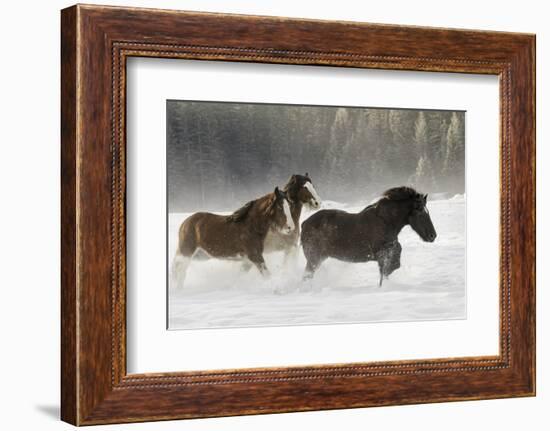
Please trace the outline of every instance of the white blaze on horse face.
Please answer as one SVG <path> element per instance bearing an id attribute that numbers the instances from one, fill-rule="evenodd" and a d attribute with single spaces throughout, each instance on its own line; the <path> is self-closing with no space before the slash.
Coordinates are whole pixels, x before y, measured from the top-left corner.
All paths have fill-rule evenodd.
<path id="1" fill-rule="evenodd" d="M 285 215 L 286 221 L 285 225 L 282 229 L 283 233 L 289 234 L 294 231 L 295 227 L 294 221 L 293 221 L 288 201 L 285 199 L 283 202 L 283 207 Z"/>
<path id="2" fill-rule="evenodd" d="M 319 195 L 318 195 L 311 182 L 308 181 L 304 186 L 309 192 L 312 196 L 312 198 L 308 204 L 314 208 L 319 208 L 321 204 L 321 199 Z"/>

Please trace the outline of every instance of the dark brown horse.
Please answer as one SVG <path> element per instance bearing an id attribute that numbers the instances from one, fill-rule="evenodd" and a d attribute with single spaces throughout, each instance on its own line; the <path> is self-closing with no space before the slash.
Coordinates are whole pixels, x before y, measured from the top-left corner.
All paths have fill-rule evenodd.
<path id="1" fill-rule="evenodd" d="M 305 278 L 310 278 L 325 259 L 329 257 L 348 262 L 357 262 L 378 261 L 380 277 L 379 283 L 381 287 L 383 278 L 387 278 L 391 273 L 400 267 L 401 246 L 398 241 L 398 235 L 405 225 L 409 225 L 424 241 L 433 242 L 437 236 L 427 208 L 427 195 L 423 195 L 409 187 L 396 187 L 386 191 L 380 199 L 357 214 L 353 214 L 340 210 L 322 210 L 313 215 L 302 224 L 301 242 L 307 262 Z"/>
<path id="2" fill-rule="evenodd" d="M 275 229 L 285 234 L 289 235 L 294 231 L 295 227 L 290 211 L 289 203 L 285 192 L 276 187 L 273 192 L 249 202 L 229 216 L 220 215 L 204 212 L 195 213 L 186 219 L 180 227 L 178 247 L 172 266 L 172 287 L 182 287 L 189 264 L 194 255 L 199 252 L 203 257 L 234 260 L 247 260 L 257 267 L 261 274 L 267 276 L 269 272 L 266 266 L 263 256 L 265 238 L 270 229 Z"/>
<path id="3" fill-rule="evenodd" d="M 321 199 L 317 193 L 307 172 L 305 175 L 296 174 L 292 175 L 283 189 L 290 204 L 290 210 L 293 221 L 296 228 L 292 233 L 287 235 L 281 232 L 277 229 L 270 229 L 266 237 L 264 244 L 264 252 L 284 251 L 285 255 L 285 264 L 291 255 L 295 257 L 300 236 L 299 222 L 303 206 L 305 205 L 313 209 L 319 209 L 321 204 Z"/>

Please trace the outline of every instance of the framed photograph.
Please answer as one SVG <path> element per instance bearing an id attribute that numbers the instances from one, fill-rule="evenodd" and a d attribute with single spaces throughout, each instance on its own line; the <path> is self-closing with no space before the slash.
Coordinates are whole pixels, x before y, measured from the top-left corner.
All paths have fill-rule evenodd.
<path id="1" fill-rule="evenodd" d="M 465 200 L 465 111 L 372 108 L 168 100 L 166 108 L 167 121 L 168 259 L 168 329 L 178 329 L 460 319 L 466 319 Z M 446 236 L 431 247 L 437 236 L 434 223 Z M 419 211 L 411 218 L 412 207 Z M 406 266 L 400 270 L 402 257 Z M 358 264 L 373 261 L 376 265 Z"/>
<path id="2" fill-rule="evenodd" d="M 528 396 L 535 395 L 535 35 L 81 5 L 62 10 L 61 42 L 62 56 L 62 349 L 61 416 L 68 423 L 83 425 Z"/>

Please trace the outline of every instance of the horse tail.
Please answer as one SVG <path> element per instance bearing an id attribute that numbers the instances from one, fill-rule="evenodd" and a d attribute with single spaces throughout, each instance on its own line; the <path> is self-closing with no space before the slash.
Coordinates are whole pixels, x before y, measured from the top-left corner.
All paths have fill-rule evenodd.
<path id="1" fill-rule="evenodd" d="M 174 288 L 179 289 L 183 287 L 183 283 L 185 279 L 186 273 L 191 260 L 197 248 L 197 241 L 195 229 L 195 218 L 200 215 L 197 213 L 187 219 L 182 223 L 178 232 L 178 243 L 175 255 L 172 262 L 170 278 L 170 285 Z"/>
<path id="2" fill-rule="evenodd" d="M 197 246 L 197 234 L 196 230 L 197 226 L 197 221 L 202 217 L 204 213 L 196 213 L 189 217 L 182 223 L 178 232 L 178 242 L 177 253 L 178 253 L 184 256 L 192 256 L 196 250 Z"/>

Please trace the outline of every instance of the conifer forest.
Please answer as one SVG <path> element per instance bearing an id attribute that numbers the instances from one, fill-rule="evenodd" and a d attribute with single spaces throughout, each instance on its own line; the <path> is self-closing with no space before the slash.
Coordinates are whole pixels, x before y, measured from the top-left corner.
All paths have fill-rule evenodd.
<path id="1" fill-rule="evenodd" d="M 182 101 L 168 100 L 167 105 L 167 175 L 169 212 L 214 211 L 229 211 L 286 183 L 291 174 L 308 172 L 318 192 L 324 200 L 353 203 L 366 202 L 378 196 L 387 188 L 407 184 L 425 193 L 443 193 L 450 196 L 465 193 L 465 111 L 454 111 L 264 104 Z"/>

